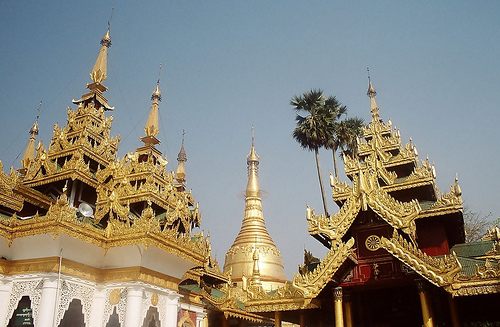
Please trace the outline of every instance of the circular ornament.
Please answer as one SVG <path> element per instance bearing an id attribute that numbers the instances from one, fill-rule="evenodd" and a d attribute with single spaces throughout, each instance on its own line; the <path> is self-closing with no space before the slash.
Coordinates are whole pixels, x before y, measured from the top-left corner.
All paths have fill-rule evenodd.
<path id="1" fill-rule="evenodd" d="M 380 250 L 380 237 L 379 237 L 376 235 L 371 235 L 366 238 L 365 243 L 366 248 L 371 251 L 377 251 L 379 248 Z"/>

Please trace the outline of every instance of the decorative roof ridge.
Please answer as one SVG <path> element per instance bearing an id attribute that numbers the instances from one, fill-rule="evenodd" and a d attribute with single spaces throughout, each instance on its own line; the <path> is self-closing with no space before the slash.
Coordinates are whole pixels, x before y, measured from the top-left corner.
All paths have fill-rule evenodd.
<path id="1" fill-rule="evenodd" d="M 320 234 L 325 236 L 334 243 L 340 242 L 342 238 L 354 221 L 361 208 L 361 202 L 359 196 L 352 196 L 347 199 L 338 212 L 327 217 L 323 215 L 315 215 L 313 208 L 307 207 L 306 211 L 306 217 L 308 225 L 308 231 L 310 235 L 316 235 Z"/>
<path id="2" fill-rule="evenodd" d="M 155 246 L 167 252 L 192 260 L 199 265 L 203 265 L 207 252 L 207 244 L 204 237 L 194 237 L 186 234 L 178 235 L 175 231 L 168 229 L 161 230 L 153 211 L 150 207 L 145 209 L 139 218 L 128 226 L 118 221 L 114 221 L 104 229 L 96 227 L 93 221 L 79 220 L 76 214 L 76 209 L 69 206 L 67 197 L 64 193 L 49 209 L 45 216 L 40 216 L 37 212 L 33 218 L 25 220 L 18 220 L 16 213 L 8 219 L 0 219 L 0 235 L 4 237 L 10 242 L 18 238 L 43 234 L 66 234 L 70 236 L 106 249 L 114 247 L 132 244 L 142 244 L 146 246 Z"/>
<path id="3" fill-rule="evenodd" d="M 441 257 L 432 257 L 426 254 L 414 245 L 405 239 L 394 229 L 392 238 L 381 237 L 380 242 L 380 247 L 386 250 L 399 260 L 431 283 L 439 287 L 445 287 L 451 285 L 454 281 L 462 268 L 454 251 L 449 255 Z"/>
<path id="4" fill-rule="evenodd" d="M 354 238 L 350 238 L 346 243 L 340 242 L 336 246 L 332 246 L 324 258 L 320 262 L 313 271 L 304 274 L 298 273 L 294 277 L 292 283 L 293 286 L 303 292 L 305 298 L 312 298 L 316 297 L 331 279 L 340 267 L 354 252 L 353 248 L 354 244 Z"/>

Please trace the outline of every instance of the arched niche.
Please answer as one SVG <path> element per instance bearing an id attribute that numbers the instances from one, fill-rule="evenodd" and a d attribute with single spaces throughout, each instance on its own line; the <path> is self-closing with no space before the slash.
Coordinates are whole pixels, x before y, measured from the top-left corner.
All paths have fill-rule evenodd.
<path id="1" fill-rule="evenodd" d="M 7 327 L 34 327 L 33 320 L 31 302 L 30 298 L 27 296 L 23 296 L 19 301 L 17 307 L 14 311 L 8 323 Z"/>
<path id="2" fill-rule="evenodd" d="M 73 299 L 70 303 L 68 308 L 65 313 L 58 327 L 85 327 L 83 311 L 82 302 L 78 299 Z"/>
<path id="3" fill-rule="evenodd" d="M 143 322 L 142 327 L 160 327 L 159 313 L 156 307 L 149 307 Z"/>
<path id="4" fill-rule="evenodd" d="M 120 327 L 119 317 L 115 307 L 113 310 L 113 312 L 110 316 L 108 321 L 105 327 Z"/>

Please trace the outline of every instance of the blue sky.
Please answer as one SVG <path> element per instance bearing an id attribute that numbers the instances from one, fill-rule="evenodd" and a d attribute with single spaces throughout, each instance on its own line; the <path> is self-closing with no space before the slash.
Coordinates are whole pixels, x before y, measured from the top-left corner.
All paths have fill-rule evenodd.
<path id="1" fill-rule="evenodd" d="M 500 25 L 500 1 L 349 1 L 287 1 L 0 1 L 0 100 L 2 127 L 0 131 L 0 158 L 5 166 L 18 165 L 39 100 L 43 101 L 39 138 L 48 144 L 54 122 L 65 124 L 67 106 L 84 92 L 111 9 L 115 7 L 112 23 L 112 46 L 109 53 L 107 97 L 115 108 L 112 135 L 121 135 L 120 156 L 139 146 L 160 62 L 166 67 L 161 76 L 162 90 L 160 148 L 170 160 L 169 169 L 174 169 L 183 128 L 186 132 L 188 184 L 199 201 L 203 216 L 203 228 L 211 232 L 213 248 L 222 266 L 225 253 L 239 229 L 243 212 L 243 192 L 246 182 L 246 157 L 250 145 L 251 125 L 255 125 L 257 150 L 261 157 L 261 186 L 265 190 L 264 211 L 270 233 L 284 255 L 287 274 L 291 276 L 301 261 L 304 246 L 321 256 L 321 246 L 308 235 L 304 216 L 306 202 L 320 211 L 321 205 L 312 153 L 302 150 L 291 137 L 294 124 L 294 113 L 289 104 L 290 98 L 312 88 L 321 88 L 348 106 L 350 115 L 369 119 L 366 67 L 370 66 L 382 117 L 400 128 L 403 140 L 412 137 L 423 160 L 427 154 L 436 165 L 439 188 L 445 193 L 458 173 L 466 206 L 484 214 L 492 212 L 493 219 L 500 216 L 499 185 L 499 155 Z M 331 154 L 325 151 L 321 156 L 324 175 L 331 169 Z M 330 210 L 337 209 L 330 199 Z"/>

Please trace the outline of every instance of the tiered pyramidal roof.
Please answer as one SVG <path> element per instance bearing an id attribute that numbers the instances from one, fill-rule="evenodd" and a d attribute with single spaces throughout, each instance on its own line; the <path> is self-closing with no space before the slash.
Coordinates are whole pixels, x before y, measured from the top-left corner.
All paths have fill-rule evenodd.
<path id="1" fill-rule="evenodd" d="M 199 264 L 205 262 L 207 255 L 207 243 L 203 237 L 192 238 L 190 234 L 193 227 L 199 226 L 201 220 L 198 206 L 189 190 L 185 186 L 186 177 L 184 164 L 187 158 L 183 144 L 176 173 L 167 170 L 167 159 L 156 147 L 160 142 L 157 138 L 159 132 L 158 113 L 161 99 L 160 82 L 156 83 L 151 99 L 151 109 L 144 129 L 145 134 L 141 139 L 143 145 L 119 160 L 116 155 L 120 138 L 111 136 L 112 117 L 105 114 L 113 109 L 104 95 L 108 88 L 103 84 L 107 77 L 107 52 L 111 45 L 111 38 L 109 28 L 101 41 L 101 46 L 95 63 L 90 74 L 91 83 L 87 84 L 88 92 L 73 102 L 78 108 L 67 110 L 67 121 L 65 126 L 54 125 L 52 138 L 48 150 L 41 142 L 35 147 L 38 125 L 37 120 L 30 131 L 30 136 L 19 171 L 12 170 L 10 174 L 0 173 L 0 183 L 3 191 L 0 196 L 0 213 L 10 219 L 0 219 L 0 232 L 9 239 L 34 234 L 66 230 L 60 226 L 60 218 L 75 226 L 68 228 L 67 232 L 103 247 L 120 246 L 126 244 L 145 243 L 158 246 L 166 251 L 180 255 Z M 63 219 L 56 215 L 62 212 L 66 213 Z M 16 228 L 26 230 L 18 235 Z M 38 224 L 43 224 L 44 228 L 33 228 Z"/>

